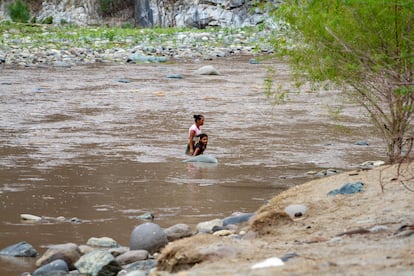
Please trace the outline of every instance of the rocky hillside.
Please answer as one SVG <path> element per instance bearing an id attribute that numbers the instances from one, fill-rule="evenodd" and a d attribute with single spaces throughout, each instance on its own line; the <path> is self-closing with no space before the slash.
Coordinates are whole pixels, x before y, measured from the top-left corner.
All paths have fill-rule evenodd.
<path id="1" fill-rule="evenodd" d="M 215 27 L 239 27 L 256 25 L 268 20 L 267 13 L 279 5 L 280 0 L 267 1 L 251 0 L 159 0 L 50 0 L 46 1 L 31 0 L 25 1 L 30 7 L 32 17 L 36 18 L 37 23 L 47 18 L 53 18 L 53 24 L 70 24 L 83 26 L 90 25 L 102 25 L 119 26 L 126 25 L 144 27 L 194 27 L 198 28 Z M 8 0 L 0 2 L 0 20 L 9 20 L 7 6 L 15 0 Z"/>

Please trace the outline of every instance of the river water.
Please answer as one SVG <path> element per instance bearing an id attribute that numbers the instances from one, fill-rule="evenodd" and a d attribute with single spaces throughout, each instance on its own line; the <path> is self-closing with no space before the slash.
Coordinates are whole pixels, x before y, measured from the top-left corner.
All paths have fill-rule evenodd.
<path id="1" fill-rule="evenodd" d="M 274 105 L 263 90 L 263 82 L 270 67 L 274 69 L 275 85 L 289 85 L 289 70 L 285 64 L 272 60 L 265 60 L 257 64 L 249 64 L 249 56 L 205 61 L 153 64 L 110 65 L 106 64 L 60 68 L 17 68 L 6 66 L 0 74 L 0 206 L 1 210 L 0 233 L 0 249 L 23 240 L 29 242 L 42 254 L 48 245 L 71 242 L 84 245 L 90 237 L 109 237 L 128 247 L 130 234 L 135 226 L 143 222 L 135 217 L 151 211 L 155 216 L 154 222 L 165 228 L 183 222 L 194 228 L 200 222 L 228 216 L 235 212 L 253 212 L 271 198 L 286 189 L 314 178 L 305 173 L 329 168 L 348 170 L 367 160 L 384 159 L 383 142 L 374 135 L 359 108 L 343 99 L 339 91 L 330 91 L 291 93 L 286 104 Z M 205 118 L 204 132 L 209 133 L 209 143 L 206 153 L 213 155 L 219 160 L 218 164 L 184 163 L 188 129 L 193 122 L 192 114 L 203 114 Z M 33 260 L 0 257 L 0 275 L 33 271 Z M 195 70 L 205 65 L 213 65 L 221 74 L 216 76 L 194 75 Z M 20 213 L 46 217 L 42 222 L 28 222 L 20 220 Z M 368 146 L 354 145 L 359 140 L 368 141 Z M 166 78 L 170 74 L 181 74 L 183 78 Z M 63 216 L 66 220 L 56 221 Z"/>

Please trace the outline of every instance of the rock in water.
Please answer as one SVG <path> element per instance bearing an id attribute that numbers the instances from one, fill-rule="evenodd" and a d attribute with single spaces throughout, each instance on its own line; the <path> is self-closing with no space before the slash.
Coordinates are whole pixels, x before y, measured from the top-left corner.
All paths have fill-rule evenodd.
<path id="1" fill-rule="evenodd" d="M 5 248 L 1 250 L 0 251 L 0 255 L 3 255 L 15 257 L 35 257 L 39 254 L 38 253 L 33 247 L 33 246 L 28 243 L 24 241 L 18 243 Z"/>
<path id="2" fill-rule="evenodd" d="M 210 65 L 207 65 L 200 68 L 193 73 L 196 75 L 220 75 L 220 74 L 214 67 Z"/>

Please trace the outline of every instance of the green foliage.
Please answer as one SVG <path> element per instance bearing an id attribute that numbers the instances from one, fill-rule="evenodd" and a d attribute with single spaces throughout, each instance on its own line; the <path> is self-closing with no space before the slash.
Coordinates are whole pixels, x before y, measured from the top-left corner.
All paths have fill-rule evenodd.
<path id="1" fill-rule="evenodd" d="M 42 20 L 42 24 L 53 24 L 53 17 L 51 16 L 48 17 Z"/>
<path id="2" fill-rule="evenodd" d="M 270 67 L 267 67 L 266 77 L 264 80 L 263 86 L 265 91 L 266 95 L 271 98 L 274 104 L 280 104 L 285 102 L 288 100 L 288 96 L 289 90 L 285 89 L 280 83 L 277 87 L 273 80 L 276 73 L 276 70 L 272 67 L 268 66 Z"/>
<path id="3" fill-rule="evenodd" d="M 132 24 L 129 22 L 125 23 L 121 26 L 121 28 L 128 29 L 133 28 Z"/>
<path id="4" fill-rule="evenodd" d="M 311 72 L 311 77 L 315 80 L 323 80 L 350 79 L 360 81 L 361 77 L 360 73 L 365 72 L 367 61 L 372 70 L 379 71 L 385 67 L 401 67 L 401 61 L 407 59 L 411 53 L 414 35 L 412 27 L 414 23 L 413 11 L 414 7 L 414 2 L 409 0 L 397 1 L 390 1 L 368 0 L 364 1 L 354 0 L 343 1 L 339 0 L 324 0 L 318 1 L 305 0 L 301 1 L 288 1 L 278 12 L 290 25 L 297 45 L 290 52 L 296 63 Z"/>
<path id="5" fill-rule="evenodd" d="M 15 22 L 26 23 L 29 21 L 30 17 L 30 12 L 26 4 L 21 0 L 16 0 L 16 1 L 8 5 L 8 12 L 11 19 Z"/>
<path id="6" fill-rule="evenodd" d="M 343 106 L 336 107 L 336 108 L 328 106 L 327 109 L 328 107 L 328 113 L 331 118 L 335 121 L 338 122 L 341 116 L 341 114 L 343 111 Z"/>
<path id="7" fill-rule="evenodd" d="M 110 29 L 112 30 L 109 30 L 103 33 L 105 38 L 109 40 L 110 41 L 114 41 L 114 40 L 116 33 L 114 29 Z"/>
<path id="8" fill-rule="evenodd" d="M 100 14 L 103 16 L 113 16 L 117 14 L 117 13 L 127 9 L 134 10 L 135 2 L 135 0 L 98 0 L 99 10 Z"/>
<path id="9" fill-rule="evenodd" d="M 112 10 L 114 3 L 114 1 L 112 0 L 99 0 L 99 5 L 101 14 L 110 14 L 111 9 Z"/>
<path id="10" fill-rule="evenodd" d="M 286 22 L 286 29 L 287 45 L 275 45 L 280 55 L 289 57 L 297 79 L 306 76 L 310 80 L 316 82 L 327 80 L 344 87 L 352 87 L 351 96 L 368 111 L 374 125 L 384 138 L 387 144 L 388 158 L 391 163 L 398 161 L 403 150 L 407 135 L 411 130 L 410 122 L 414 111 L 413 106 L 414 98 L 413 91 L 414 59 L 413 55 L 414 43 L 414 1 L 410 0 L 317 0 L 287 0 L 274 15 Z"/>

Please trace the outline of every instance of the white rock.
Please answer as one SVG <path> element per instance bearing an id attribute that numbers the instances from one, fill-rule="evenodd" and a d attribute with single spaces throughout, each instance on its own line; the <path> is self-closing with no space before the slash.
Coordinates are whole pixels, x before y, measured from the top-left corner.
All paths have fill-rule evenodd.
<path id="1" fill-rule="evenodd" d="M 360 166 L 365 167 L 377 167 L 385 164 L 385 162 L 380 160 L 376 160 L 378 161 L 366 161 L 360 164 Z"/>
<path id="2" fill-rule="evenodd" d="M 258 269 L 263 268 L 274 267 L 283 266 L 284 264 L 284 263 L 281 259 L 276 257 L 271 257 L 273 258 L 269 258 L 261 262 L 255 264 L 250 268 L 253 269 Z"/>
<path id="3" fill-rule="evenodd" d="M 198 69 L 194 72 L 194 74 L 199 75 L 220 75 L 220 74 L 217 70 L 217 69 L 210 65 L 206 65 Z"/>
<path id="4" fill-rule="evenodd" d="M 29 214 L 20 214 L 20 218 L 23 220 L 39 221 L 43 219 L 41 217 Z"/>
<path id="5" fill-rule="evenodd" d="M 294 219 L 295 218 L 301 217 L 305 215 L 308 209 L 306 206 L 297 204 L 292 204 L 285 208 L 284 210 L 290 217 Z"/>
<path id="6" fill-rule="evenodd" d="M 215 236 L 228 236 L 234 234 L 234 231 L 228 230 L 219 230 L 221 231 L 217 231 L 212 234 Z"/>
<path id="7" fill-rule="evenodd" d="M 203 222 L 198 223 L 196 227 L 198 232 L 201 233 L 212 233 L 212 230 L 214 226 L 222 227 L 223 225 L 223 221 L 220 219 L 214 219 L 214 220 Z"/>
<path id="8" fill-rule="evenodd" d="M 388 227 L 384 225 L 376 225 L 369 229 L 371 233 L 372 232 L 378 232 L 387 231 L 388 229 Z"/>

